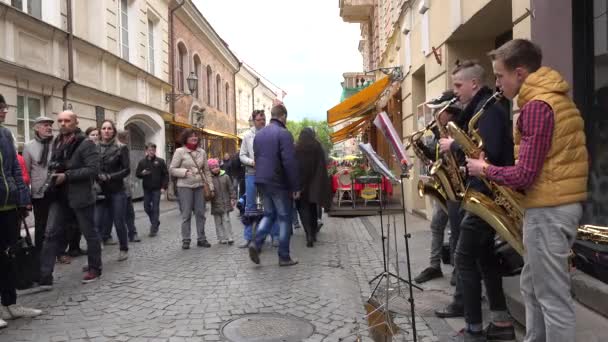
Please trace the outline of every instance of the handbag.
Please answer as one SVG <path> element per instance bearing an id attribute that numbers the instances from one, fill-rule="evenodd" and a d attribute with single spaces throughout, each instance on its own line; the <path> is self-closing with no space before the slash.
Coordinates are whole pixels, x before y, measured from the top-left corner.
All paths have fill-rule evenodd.
<path id="1" fill-rule="evenodd" d="M 31 288 L 34 284 L 39 281 L 40 275 L 40 264 L 39 251 L 34 247 L 30 233 L 25 218 L 19 218 L 26 232 L 25 237 L 20 237 L 14 245 L 9 248 L 8 253 L 12 271 L 15 275 L 15 287 L 20 290 Z"/>
<path id="2" fill-rule="evenodd" d="M 210 201 L 214 199 L 215 195 L 214 191 L 211 191 L 211 190 L 208 183 L 204 173 L 203 173 L 201 169 L 197 163 L 191 152 L 189 152 L 190 157 L 192 158 L 193 162 L 202 178 L 203 182 L 203 189 L 204 197 L 205 201 Z"/>

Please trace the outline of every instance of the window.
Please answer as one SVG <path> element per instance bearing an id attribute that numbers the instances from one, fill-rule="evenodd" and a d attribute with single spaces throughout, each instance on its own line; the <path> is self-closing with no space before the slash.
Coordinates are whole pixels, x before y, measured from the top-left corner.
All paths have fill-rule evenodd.
<path id="1" fill-rule="evenodd" d="M 207 103 L 210 107 L 211 105 L 211 95 L 212 77 L 212 70 L 210 66 L 208 64 L 207 69 Z"/>
<path id="2" fill-rule="evenodd" d="M 200 59 L 198 55 L 195 55 L 194 60 L 194 71 L 198 79 L 199 84 L 197 86 L 194 92 L 194 97 L 198 99 L 199 97 L 200 91 L 199 93 L 200 84 L 202 79 L 201 70 L 201 63 Z"/>
<path id="3" fill-rule="evenodd" d="M 38 117 L 42 115 L 43 102 L 41 97 L 34 96 L 18 95 L 17 98 L 17 142 L 24 143 L 29 141 L 34 138 L 34 120 Z"/>
<path id="4" fill-rule="evenodd" d="M 120 0 L 120 6 L 119 13 L 120 11 L 119 28 L 119 44 L 121 57 L 126 60 L 129 60 L 129 38 L 128 19 L 129 21 L 128 14 L 128 0 Z"/>
<path id="5" fill-rule="evenodd" d="M 229 103 L 230 95 L 229 97 L 230 88 L 228 83 L 226 83 L 225 88 L 225 110 L 226 114 L 229 114 Z"/>
<path id="6" fill-rule="evenodd" d="M 182 43 L 178 43 L 178 51 L 177 70 L 176 68 L 177 76 L 177 87 L 178 91 L 184 92 L 185 76 L 187 72 L 186 68 L 187 64 L 187 51 L 185 45 Z"/>
<path id="7" fill-rule="evenodd" d="M 221 90 L 220 92 L 221 86 L 221 79 L 219 73 L 216 77 L 216 108 L 219 110 L 221 110 L 220 106 L 221 102 L 220 97 L 221 99 Z"/>
<path id="8" fill-rule="evenodd" d="M 148 19 L 148 51 L 149 55 L 148 57 L 149 61 L 148 66 L 148 70 L 150 74 L 155 74 L 155 59 L 154 28 L 154 23 L 152 20 Z"/>
<path id="9" fill-rule="evenodd" d="M 42 19 L 41 0 L 11 0 L 11 5 L 16 8 L 33 16 L 39 19 Z"/>

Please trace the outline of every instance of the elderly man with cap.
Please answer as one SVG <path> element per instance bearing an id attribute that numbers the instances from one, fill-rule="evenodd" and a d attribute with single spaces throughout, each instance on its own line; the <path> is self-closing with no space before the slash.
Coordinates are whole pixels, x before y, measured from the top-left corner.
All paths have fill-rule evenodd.
<path id="1" fill-rule="evenodd" d="M 25 161 L 27 170 L 30 174 L 32 199 L 35 223 L 35 245 L 38 250 L 42 249 L 49 210 L 50 200 L 41 190 L 48 174 L 48 166 L 51 155 L 51 150 L 53 138 L 53 132 L 52 127 L 54 120 L 46 116 L 42 116 L 35 119 L 34 124 L 34 138 L 24 145 L 23 154 Z"/>

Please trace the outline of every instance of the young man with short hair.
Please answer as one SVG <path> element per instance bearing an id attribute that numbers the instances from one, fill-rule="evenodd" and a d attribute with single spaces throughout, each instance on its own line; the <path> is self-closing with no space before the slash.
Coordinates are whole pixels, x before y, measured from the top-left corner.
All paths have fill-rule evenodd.
<path id="1" fill-rule="evenodd" d="M 161 193 L 167 189 L 169 180 L 168 170 L 164 160 L 156 156 L 156 144 L 147 142 L 145 151 L 146 155 L 138 164 L 136 170 L 136 177 L 142 179 L 142 184 L 144 191 L 144 210 L 148 216 L 150 221 L 150 227 L 149 236 L 154 237 L 158 234 L 160 224 L 159 217 L 160 209 L 159 209 Z"/>

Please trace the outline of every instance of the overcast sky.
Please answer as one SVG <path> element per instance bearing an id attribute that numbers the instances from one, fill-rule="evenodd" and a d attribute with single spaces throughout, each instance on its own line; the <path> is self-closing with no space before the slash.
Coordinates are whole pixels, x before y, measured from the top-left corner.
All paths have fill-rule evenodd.
<path id="1" fill-rule="evenodd" d="M 362 61 L 358 48 L 360 33 L 359 25 L 344 22 L 339 15 L 338 0 L 192 0 L 201 12 L 214 28 L 228 44 L 235 54 L 273 83 L 287 92 L 285 100 L 288 110 L 290 119 L 299 120 L 303 118 L 326 119 L 326 111 L 340 101 L 342 73 L 350 71 L 361 71 Z"/>

